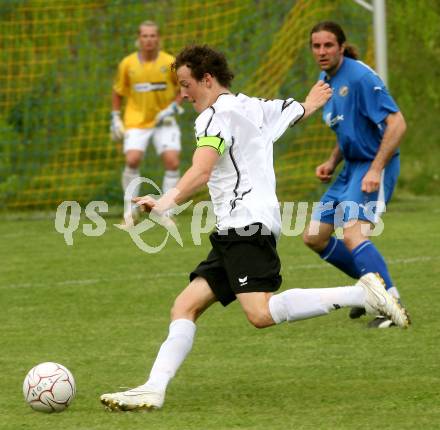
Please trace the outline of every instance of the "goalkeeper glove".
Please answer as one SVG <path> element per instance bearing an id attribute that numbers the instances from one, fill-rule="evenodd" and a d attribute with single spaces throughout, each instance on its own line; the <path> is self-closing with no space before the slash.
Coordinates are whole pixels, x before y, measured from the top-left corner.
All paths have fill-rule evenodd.
<path id="1" fill-rule="evenodd" d="M 112 111 L 111 116 L 111 122 L 110 131 L 112 140 L 116 142 L 117 141 L 122 140 L 124 136 L 125 130 L 123 122 L 121 119 L 120 115 L 120 111 Z"/>
<path id="2" fill-rule="evenodd" d="M 162 125 L 165 119 L 175 115 L 179 115 L 183 113 L 184 111 L 183 107 L 181 107 L 178 103 L 174 101 L 168 106 L 157 114 L 155 118 L 157 126 Z"/>

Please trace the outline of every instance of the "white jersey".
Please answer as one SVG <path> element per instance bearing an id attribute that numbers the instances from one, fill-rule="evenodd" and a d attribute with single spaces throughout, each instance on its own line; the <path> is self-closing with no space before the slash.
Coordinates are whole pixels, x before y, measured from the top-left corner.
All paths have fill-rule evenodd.
<path id="1" fill-rule="evenodd" d="M 221 155 L 212 172 L 208 183 L 208 187 L 217 221 L 217 230 L 244 227 L 253 223 L 263 223 L 278 239 L 281 229 L 281 221 L 279 203 L 276 194 L 276 183 L 273 162 L 273 144 L 284 132 L 304 115 L 304 107 L 292 98 L 285 100 L 264 100 L 240 94 L 222 94 L 213 105 L 203 111 L 196 119 L 195 126 L 198 146 L 213 146 Z"/>

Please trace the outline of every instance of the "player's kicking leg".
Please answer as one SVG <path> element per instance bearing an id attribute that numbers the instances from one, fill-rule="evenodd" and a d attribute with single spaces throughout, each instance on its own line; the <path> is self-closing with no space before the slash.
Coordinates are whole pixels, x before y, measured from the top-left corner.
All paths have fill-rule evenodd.
<path id="1" fill-rule="evenodd" d="M 388 293 L 383 286 L 381 279 L 373 273 L 367 273 L 354 286 L 330 288 L 306 289 L 291 289 L 275 295 L 260 292 L 236 294 L 249 320 L 255 327 L 260 328 L 282 323 L 286 321 L 291 322 L 325 315 L 336 309 L 357 306 L 365 308 L 367 312 L 376 315 L 381 315 L 391 320 L 397 327 L 406 328 L 409 324 L 409 319 L 405 311 L 398 303 L 395 298 Z"/>

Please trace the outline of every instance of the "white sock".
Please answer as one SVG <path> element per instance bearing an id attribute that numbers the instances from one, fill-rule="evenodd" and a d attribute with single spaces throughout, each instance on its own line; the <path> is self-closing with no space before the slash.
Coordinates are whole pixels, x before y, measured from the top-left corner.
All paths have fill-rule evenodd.
<path id="1" fill-rule="evenodd" d="M 347 306 L 352 307 L 363 307 L 365 300 L 365 293 L 362 287 L 358 286 L 351 286 L 349 287 L 321 288 L 322 289 L 292 289 L 272 296 L 269 301 L 269 308 L 272 318 L 278 324 L 287 321 L 293 321 L 311 318 L 327 314 L 332 310 Z"/>
<path id="2" fill-rule="evenodd" d="M 163 195 L 171 189 L 175 187 L 180 178 L 180 171 L 178 170 L 166 170 L 164 174 L 162 188 Z"/>
<path id="3" fill-rule="evenodd" d="M 122 174 L 122 187 L 124 191 L 125 192 L 131 181 L 139 177 L 140 176 L 140 172 L 139 168 L 132 168 L 128 166 L 125 166 L 125 167 Z"/>
<path id="4" fill-rule="evenodd" d="M 132 168 L 126 165 L 122 174 L 122 186 L 124 193 L 124 218 L 129 211 L 135 211 L 136 206 L 130 201 L 132 200 L 125 201 L 125 192 L 132 180 L 137 179 L 140 175 L 140 170 L 137 168 Z M 139 195 L 140 185 L 135 188 L 135 189 L 132 197 L 136 197 Z"/>
<path id="5" fill-rule="evenodd" d="M 165 392 L 168 384 L 174 376 L 188 354 L 191 350 L 196 329 L 196 325 L 191 320 L 183 319 L 177 319 L 170 324 L 168 337 L 162 345 L 153 366 L 148 380 L 144 385 L 160 391 Z"/>

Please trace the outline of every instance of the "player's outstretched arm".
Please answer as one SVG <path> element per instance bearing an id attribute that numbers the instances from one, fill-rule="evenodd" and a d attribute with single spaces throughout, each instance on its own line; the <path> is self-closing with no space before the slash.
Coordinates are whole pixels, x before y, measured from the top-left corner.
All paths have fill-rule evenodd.
<path id="1" fill-rule="evenodd" d="M 325 81 L 320 80 L 312 87 L 304 102 L 301 103 L 305 110 L 303 117 L 300 119 L 302 120 L 313 114 L 317 110 L 323 106 L 330 98 L 332 95 L 332 90 L 328 83 L 323 82 Z"/>
<path id="2" fill-rule="evenodd" d="M 209 181 L 212 171 L 220 156 L 215 149 L 207 147 L 200 147 L 195 150 L 193 157 L 192 165 L 184 174 L 175 187 L 162 196 L 160 199 L 156 200 L 149 196 L 139 197 L 132 200 L 142 207 L 145 211 L 150 212 L 153 208 L 160 214 L 182 203 L 188 199 L 201 187 Z"/>

